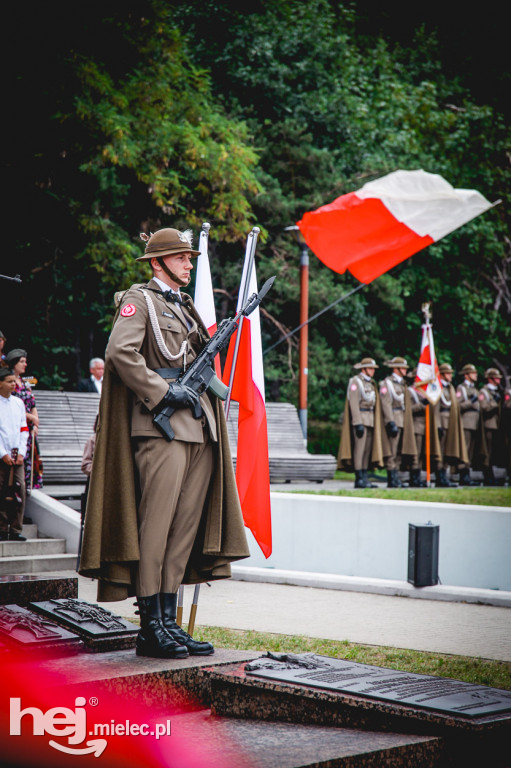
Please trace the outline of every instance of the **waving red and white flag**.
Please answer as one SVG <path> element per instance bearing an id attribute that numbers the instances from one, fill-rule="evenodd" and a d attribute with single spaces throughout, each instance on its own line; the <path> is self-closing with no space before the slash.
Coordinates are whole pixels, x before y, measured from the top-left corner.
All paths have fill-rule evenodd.
<path id="1" fill-rule="evenodd" d="M 475 190 L 455 189 L 442 176 L 419 170 L 409 171 L 399 170 L 364 185 L 357 191 L 343 195 L 329 204 L 307 213 L 297 224 L 308 246 L 323 263 L 336 272 L 343 273 L 347 270 L 362 283 L 368 283 L 420 250 L 437 241 L 495 205 L 491 203 Z"/>
<path id="2" fill-rule="evenodd" d="M 239 403 L 237 456 L 236 461 L 236 481 L 245 525 L 250 529 L 263 553 L 267 559 L 272 551 L 270 487 L 267 428 L 262 347 L 259 307 L 248 316 L 243 318 L 231 393 L 231 399 Z M 240 288 L 237 311 L 242 307 L 244 295 L 249 296 L 257 292 L 256 270 L 253 262 L 248 275 L 249 261 L 246 257 Z M 224 369 L 223 382 L 229 385 L 238 331 L 231 339 Z M 248 279 L 248 291 L 243 291 Z"/>
<path id="3" fill-rule="evenodd" d="M 209 223 L 204 223 L 200 234 L 199 247 L 200 254 L 197 259 L 197 269 L 194 300 L 195 307 L 208 330 L 211 337 L 216 331 L 217 327 L 216 314 L 214 302 L 214 298 L 211 274 L 208 252 L 209 231 L 210 227 Z M 215 367 L 217 376 L 221 379 L 221 370 L 218 355 L 215 359 Z"/>
<path id="4" fill-rule="evenodd" d="M 414 384 L 422 389 L 425 395 L 433 405 L 438 402 L 442 389 L 439 370 L 436 358 L 433 338 L 432 325 L 427 321 L 422 327 L 422 338 L 420 355 Z"/>

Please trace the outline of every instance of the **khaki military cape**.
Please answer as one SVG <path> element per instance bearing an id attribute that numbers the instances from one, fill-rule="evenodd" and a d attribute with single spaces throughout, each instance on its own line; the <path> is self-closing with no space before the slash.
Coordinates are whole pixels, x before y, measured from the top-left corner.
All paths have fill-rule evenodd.
<path id="1" fill-rule="evenodd" d="M 376 395 L 374 415 L 374 432 L 370 463 L 370 469 L 384 467 L 384 458 L 390 454 L 390 450 L 386 433 L 383 426 L 383 419 L 378 388 L 375 381 L 370 380 Z M 353 463 L 353 440 L 352 419 L 348 396 L 346 397 L 337 462 L 337 468 L 350 472 L 354 472 Z"/>
<path id="2" fill-rule="evenodd" d="M 464 435 L 461 415 L 461 411 L 455 389 L 452 384 L 448 385 L 451 402 L 451 404 L 444 451 L 444 461 L 452 465 L 465 464 L 469 465 L 469 460 Z"/>
<path id="3" fill-rule="evenodd" d="M 401 468 L 405 469 L 411 466 L 417 454 L 417 450 L 414 430 L 412 409 L 411 396 L 407 386 L 404 390 L 404 403 L 405 407 L 404 414 L 404 423 L 400 454 L 401 456 Z"/>
<path id="4" fill-rule="evenodd" d="M 98 579 L 98 601 L 122 600 L 135 594 L 135 581 L 140 553 L 139 552 L 134 464 L 131 441 L 129 391 L 115 372 L 106 365 L 101 397 L 96 441 L 85 518 L 79 573 L 84 576 Z M 216 452 L 215 468 L 198 532 L 182 583 L 193 584 L 231 576 L 230 563 L 248 557 L 250 553 L 246 537 L 229 447 L 226 423 L 222 404 L 213 396 L 219 442 L 213 445 Z M 195 311 L 193 315 L 207 335 L 199 315 Z"/>

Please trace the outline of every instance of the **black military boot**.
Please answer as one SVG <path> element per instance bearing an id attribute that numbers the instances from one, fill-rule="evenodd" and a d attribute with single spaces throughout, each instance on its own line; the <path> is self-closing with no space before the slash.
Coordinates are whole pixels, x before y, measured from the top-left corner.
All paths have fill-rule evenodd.
<path id="1" fill-rule="evenodd" d="M 378 488 L 378 484 L 372 483 L 369 477 L 369 471 L 367 470 L 362 470 L 363 483 L 364 482 L 365 483 L 365 487 L 370 488 Z"/>
<path id="2" fill-rule="evenodd" d="M 469 468 L 460 469 L 459 476 L 459 486 L 477 486 L 480 484 L 471 479 L 470 472 Z"/>
<path id="3" fill-rule="evenodd" d="M 452 482 L 447 476 L 447 473 L 445 469 L 441 469 L 436 471 L 436 475 L 435 486 L 438 487 L 458 487 L 456 483 Z"/>
<path id="4" fill-rule="evenodd" d="M 493 467 L 483 468 L 483 477 L 484 479 L 483 484 L 486 486 L 496 486 L 497 482 L 493 471 Z"/>
<path id="5" fill-rule="evenodd" d="M 164 628 L 162 621 L 159 594 L 146 597 L 137 597 L 137 602 L 139 609 L 141 628 L 136 641 L 136 655 L 158 658 L 185 658 L 189 655 L 186 647 L 175 640 Z"/>
<path id="6" fill-rule="evenodd" d="M 164 628 L 174 639 L 178 643 L 186 647 L 190 655 L 205 656 L 210 655 L 214 653 L 214 647 L 211 643 L 198 641 L 195 640 L 177 624 L 176 620 L 177 610 L 177 593 L 160 593 L 161 602 L 162 620 Z"/>
<path id="7" fill-rule="evenodd" d="M 364 471 L 362 470 L 355 470 L 355 481 L 354 488 L 365 488 L 368 486 L 367 485 L 364 478 Z"/>
<path id="8" fill-rule="evenodd" d="M 394 471 L 388 469 L 387 474 L 387 487 L 390 488 L 394 488 L 398 487 L 396 484 L 395 480 Z"/>
<path id="9" fill-rule="evenodd" d="M 418 488 L 419 487 L 426 487 L 426 483 L 422 481 L 421 476 L 421 470 L 419 468 L 410 470 L 409 481 L 409 486 Z"/>

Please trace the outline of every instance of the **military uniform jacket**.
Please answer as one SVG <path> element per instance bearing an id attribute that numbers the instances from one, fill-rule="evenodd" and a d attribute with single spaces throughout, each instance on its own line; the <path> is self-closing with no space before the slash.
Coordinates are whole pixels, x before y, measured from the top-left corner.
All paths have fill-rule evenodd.
<path id="1" fill-rule="evenodd" d="M 167 390 L 167 382 L 143 363 L 141 350 L 148 355 L 148 362 L 162 363 L 162 358 L 154 351 L 150 328 L 129 350 L 129 338 L 134 338 L 123 329 L 113 337 L 125 341 L 125 350 L 114 354 L 115 361 L 135 356 L 137 369 L 127 372 L 134 390 L 129 388 L 117 373 L 109 354 L 105 361 L 105 371 L 97 430 L 97 437 L 89 488 L 79 571 L 82 575 L 98 579 L 98 601 L 121 600 L 136 593 L 134 587 L 139 555 L 135 478 L 131 438 L 144 436 L 164 439 L 157 430 L 153 431 L 150 414 L 144 411 L 159 403 Z M 217 437 L 215 445 L 215 468 L 198 532 L 185 573 L 184 583 L 198 583 L 231 576 L 229 563 L 250 556 L 237 492 L 223 408 L 217 398 L 212 398 L 210 405 Z M 114 321 L 114 331 L 118 321 L 144 316 L 147 305 L 143 294 L 134 286 L 122 297 L 120 309 Z M 207 338 L 208 334 L 190 299 L 188 307 L 202 338 Z M 172 428 L 186 440 L 182 420 L 171 417 Z M 175 313 L 156 298 L 155 303 L 161 310 L 157 317 L 165 317 L 161 312 Z M 146 369 L 147 387 L 143 383 L 143 365 Z M 172 337 L 165 344 L 172 349 Z M 195 420 L 190 413 L 190 429 Z M 171 365 L 163 357 L 164 367 Z M 188 336 L 184 328 L 179 335 Z M 199 420 L 200 431 L 202 440 L 202 426 Z M 173 328 L 166 328 L 170 335 Z"/>
<path id="2" fill-rule="evenodd" d="M 498 402 L 494 396 L 497 390 L 492 390 L 488 385 L 484 385 L 480 391 L 479 396 L 479 400 L 484 427 L 486 429 L 497 430 L 499 426 L 500 416 L 500 399 Z"/>
<path id="3" fill-rule="evenodd" d="M 478 429 L 480 420 L 480 404 L 478 398 L 478 392 L 473 382 L 465 381 L 457 386 L 456 392 L 461 414 L 462 423 L 464 429 L 476 431 Z M 472 401 L 471 397 L 476 397 L 475 402 Z"/>
<path id="4" fill-rule="evenodd" d="M 348 398 L 350 406 L 351 418 L 351 422 L 353 426 L 361 424 L 370 427 L 374 427 L 374 415 L 376 404 L 377 395 L 373 384 L 371 380 L 367 380 L 360 374 L 350 379 L 348 386 Z"/>
<path id="5" fill-rule="evenodd" d="M 380 394 L 384 421 L 385 425 L 393 421 L 399 429 L 404 427 L 405 413 L 405 395 L 407 388 L 404 380 L 399 381 L 393 374 L 382 381 L 380 387 Z"/>

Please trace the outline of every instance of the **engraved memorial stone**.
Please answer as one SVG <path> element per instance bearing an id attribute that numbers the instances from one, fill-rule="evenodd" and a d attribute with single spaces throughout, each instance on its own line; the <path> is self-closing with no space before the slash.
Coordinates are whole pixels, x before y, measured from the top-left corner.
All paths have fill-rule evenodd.
<path id="1" fill-rule="evenodd" d="M 81 645 L 80 638 L 76 635 L 52 621 L 17 605 L 0 606 L 0 636 L 3 642 L 8 646 L 16 648 L 39 649 L 45 649 L 56 648 L 60 649 L 77 647 Z"/>
<path id="2" fill-rule="evenodd" d="M 473 717 L 511 711 L 511 692 L 439 677 L 404 672 L 306 653 L 302 654 L 269 654 L 244 666 L 247 674 L 262 678 L 309 686 L 372 698 L 469 717 Z"/>
<path id="3" fill-rule="evenodd" d="M 92 650 L 110 650 L 133 647 L 139 629 L 136 625 L 124 619 L 97 605 L 88 603 L 82 600 L 69 598 L 30 603 L 30 607 L 61 625 L 66 627 L 77 633 Z"/>

